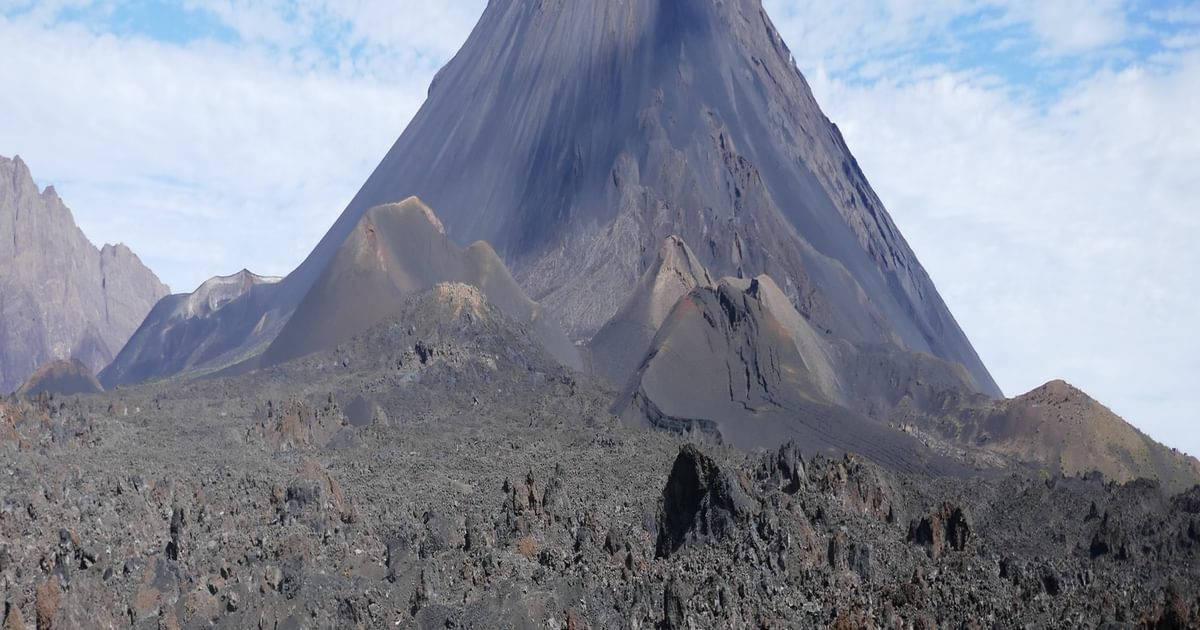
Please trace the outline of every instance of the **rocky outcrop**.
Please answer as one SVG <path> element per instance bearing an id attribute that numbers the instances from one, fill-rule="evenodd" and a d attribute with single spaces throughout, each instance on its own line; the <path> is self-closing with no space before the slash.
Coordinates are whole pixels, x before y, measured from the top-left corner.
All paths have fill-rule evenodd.
<path id="1" fill-rule="evenodd" d="M 962 551 L 966 548 L 971 536 L 972 525 L 969 517 L 963 509 L 948 503 L 944 503 L 926 515 L 910 523 L 907 538 L 909 542 L 926 547 L 930 557 L 936 560 L 949 550 Z"/>
<path id="2" fill-rule="evenodd" d="M 673 465 L 664 490 L 659 516 L 656 555 L 665 558 L 685 545 L 711 540 L 720 540 L 733 536 L 740 528 L 744 528 L 757 511 L 757 506 L 743 488 L 737 476 L 717 465 L 712 459 L 690 444 L 682 447 Z"/>
<path id="3" fill-rule="evenodd" d="M 0 392 L 10 392 L 38 368 L 54 360 L 78 360 L 93 374 L 111 361 L 157 301 L 168 293 L 167 287 L 124 245 L 93 246 L 75 223 L 71 213 L 52 186 L 39 191 L 28 167 L 19 157 L 12 159 L 0 157 L 0 261 L 0 361 Z"/>

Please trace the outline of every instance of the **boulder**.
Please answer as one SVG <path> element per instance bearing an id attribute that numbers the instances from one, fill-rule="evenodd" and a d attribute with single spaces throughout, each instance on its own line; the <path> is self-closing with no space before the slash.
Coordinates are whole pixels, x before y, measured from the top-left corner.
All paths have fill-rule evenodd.
<path id="1" fill-rule="evenodd" d="M 732 537 L 757 511 L 757 504 L 748 494 L 735 474 L 717 465 L 715 461 L 698 450 L 695 446 L 688 444 L 681 448 L 664 489 L 660 511 L 656 554 L 665 558 L 687 544 L 705 541 L 718 541 Z"/>

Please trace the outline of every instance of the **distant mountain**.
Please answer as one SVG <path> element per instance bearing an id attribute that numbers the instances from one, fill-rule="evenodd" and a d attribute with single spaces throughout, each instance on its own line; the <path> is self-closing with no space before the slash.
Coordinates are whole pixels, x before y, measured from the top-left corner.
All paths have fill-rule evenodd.
<path id="1" fill-rule="evenodd" d="M 98 250 L 75 224 L 71 213 L 52 186 L 40 192 L 26 164 L 19 157 L 12 159 L 0 157 L 0 392 L 11 392 L 38 368 L 54 360 L 78 359 L 91 375 L 110 362 L 155 303 L 169 292 L 167 288 L 125 245 L 107 245 Z"/>
<path id="2" fill-rule="evenodd" d="M 309 257 L 278 286 L 251 300 L 230 303 L 222 333 L 202 333 L 183 345 L 144 348 L 160 365 L 128 374 L 122 382 L 222 367 L 232 358 L 257 355 L 278 333 L 327 270 L 368 209 L 416 195 L 438 211 L 448 237 L 459 245 L 481 240 L 493 245 L 527 295 L 541 303 L 577 342 L 587 342 L 610 321 L 656 263 L 661 243 L 674 234 L 694 246 L 693 256 L 717 277 L 770 275 L 803 318 L 824 337 L 926 354 L 965 367 L 971 390 L 998 397 L 1000 392 L 859 169 L 836 127 L 825 118 L 758 0 L 623 2 L 574 2 L 553 0 L 491 2 L 463 48 L 435 79 L 422 109 Z M 197 362 L 197 346 L 233 344 L 239 349 Z M 609 374 L 611 365 L 628 366 L 629 357 L 599 356 L 598 369 Z M 148 331 L 146 339 L 166 339 L 165 333 Z"/>
<path id="3" fill-rule="evenodd" d="M 158 377 L 183 373 L 201 375 L 244 361 L 265 349 L 286 318 L 270 306 L 278 293 L 280 278 L 260 276 L 244 269 L 238 273 L 209 279 L 192 293 L 171 295 L 159 302 L 110 365 L 98 377 L 106 387 L 140 382 Z"/>

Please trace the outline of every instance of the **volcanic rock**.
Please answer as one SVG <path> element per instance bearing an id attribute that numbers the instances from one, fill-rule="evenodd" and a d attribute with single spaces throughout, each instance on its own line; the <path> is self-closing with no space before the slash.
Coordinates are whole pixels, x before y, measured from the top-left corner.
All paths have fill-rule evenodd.
<path id="1" fill-rule="evenodd" d="M 757 512 L 757 506 L 743 488 L 735 475 L 719 466 L 709 457 L 688 443 L 682 447 L 673 465 L 664 490 L 659 518 L 659 533 L 655 550 L 659 557 L 666 557 L 684 545 L 713 540 L 717 541 L 730 537 Z"/>

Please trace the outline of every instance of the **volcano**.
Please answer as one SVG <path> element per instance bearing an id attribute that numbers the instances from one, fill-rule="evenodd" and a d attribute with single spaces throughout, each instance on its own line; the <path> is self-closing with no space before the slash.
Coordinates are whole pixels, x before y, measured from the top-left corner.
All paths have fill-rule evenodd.
<path id="1" fill-rule="evenodd" d="M 305 261 L 260 303 L 234 302 L 244 325 L 234 326 L 243 352 L 221 354 L 223 362 L 241 361 L 267 347 L 319 280 L 369 208 L 417 196 L 436 209 L 449 238 L 459 244 L 485 240 L 497 251 L 523 289 L 578 342 L 586 342 L 614 318 L 657 259 L 663 241 L 673 235 L 692 246 L 695 258 L 717 278 L 770 276 L 811 327 L 829 339 L 929 355 L 965 367 L 973 391 L 996 397 L 1001 393 L 857 165 L 836 126 L 826 118 L 759 0 L 627 0 L 604 2 L 497 0 L 490 3 L 463 48 L 435 77 L 425 104 L 356 196 Z M 165 370 L 144 377 L 162 377 L 204 366 L 202 360 L 179 360 L 193 349 L 178 345 L 147 351 Z M 224 346 L 222 329 L 204 330 L 191 345 Z"/>

